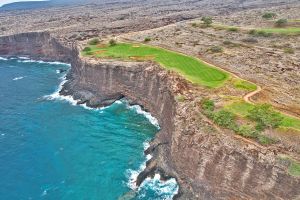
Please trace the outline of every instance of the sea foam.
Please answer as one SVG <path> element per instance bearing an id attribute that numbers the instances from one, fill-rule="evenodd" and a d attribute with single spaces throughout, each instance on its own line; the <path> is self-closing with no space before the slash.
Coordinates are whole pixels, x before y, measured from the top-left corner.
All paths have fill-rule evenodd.
<path id="1" fill-rule="evenodd" d="M 15 81 L 20 80 L 26 77 L 21 76 L 19 77 L 17 77 L 12 80 Z"/>
<path id="2" fill-rule="evenodd" d="M 155 174 L 154 178 L 146 178 L 138 188 L 136 185 L 136 183 L 138 175 L 146 168 L 146 162 L 150 160 L 153 157 L 149 154 L 148 154 L 145 161 L 140 165 L 139 169 L 135 170 L 129 169 L 127 172 L 128 181 L 127 186 L 131 189 L 137 192 L 138 196 L 141 198 L 145 196 L 146 196 L 147 190 L 151 190 L 153 191 L 161 197 L 161 199 L 167 200 L 171 200 L 172 199 L 174 195 L 178 194 L 179 187 L 175 178 L 167 179 L 169 180 L 163 181 L 161 179 L 160 174 Z M 144 150 L 146 150 L 150 146 L 149 142 L 144 142 Z"/>

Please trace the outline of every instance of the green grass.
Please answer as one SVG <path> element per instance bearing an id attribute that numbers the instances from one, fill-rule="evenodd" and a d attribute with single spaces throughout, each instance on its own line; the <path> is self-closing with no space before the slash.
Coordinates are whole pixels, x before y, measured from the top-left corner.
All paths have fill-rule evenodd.
<path id="1" fill-rule="evenodd" d="M 256 29 L 259 31 L 263 31 L 269 33 L 279 34 L 286 35 L 299 35 L 300 33 L 300 27 L 286 27 L 284 28 L 268 28 Z"/>
<path id="2" fill-rule="evenodd" d="M 222 86 L 230 76 L 229 74 L 224 71 L 218 69 L 205 63 L 198 59 L 178 53 L 164 49 L 147 45 L 139 44 L 134 44 L 120 43 L 114 46 L 104 46 L 90 45 L 91 51 L 90 51 L 95 57 L 104 58 L 110 58 L 126 60 L 153 60 L 159 63 L 167 69 L 173 70 L 181 74 L 188 80 L 194 83 L 203 85 L 211 88 Z M 87 56 L 87 52 L 82 52 L 82 55 Z"/>
<path id="3" fill-rule="evenodd" d="M 235 87 L 236 88 L 248 91 L 255 91 L 257 88 L 258 87 L 254 84 L 244 80 L 235 80 L 237 81 L 233 81 L 235 82 L 233 83 Z"/>
<path id="4" fill-rule="evenodd" d="M 281 159 L 289 162 L 288 173 L 293 176 L 300 177 L 300 163 L 286 155 L 279 155 L 280 160 Z"/>
<path id="5" fill-rule="evenodd" d="M 295 161 L 291 161 L 291 163 L 288 169 L 289 174 L 293 175 L 291 176 L 295 176 L 299 177 L 300 175 L 300 163 L 298 163 Z"/>
<path id="6" fill-rule="evenodd" d="M 238 101 L 236 102 L 235 102 L 224 107 L 226 108 L 226 109 L 235 114 L 240 116 L 245 117 L 248 115 L 249 111 L 253 109 L 256 106 L 242 101 Z M 285 115 L 281 113 L 283 119 L 279 126 L 280 127 L 286 128 L 290 128 L 300 131 L 300 119 L 299 119 Z"/>

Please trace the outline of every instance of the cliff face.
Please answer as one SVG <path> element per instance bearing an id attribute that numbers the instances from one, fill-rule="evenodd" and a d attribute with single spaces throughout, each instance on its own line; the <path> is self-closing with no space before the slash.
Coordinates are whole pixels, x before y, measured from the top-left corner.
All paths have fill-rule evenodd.
<path id="1" fill-rule="evenodd" d="M 28 56 L 36 59 L 57 60 L 69 62 L 73 65 L 68 76 L 68 80 L 60 94 L 71 95 L 80 102 L 93 107 L 107 105 L 125 96 L 133 103 L 139 104 L 152 113 L 158 120 L 162 129 L 155 137 L 146 153 L 150 153 L 154 156 L 147 164 L 147 169 L 138 176 L 138 184 L 146 177 L 156 172 L 161 173 L 165 179 L 171 176 L 176 178 L 180 186 L 180 193 L 176 198 L 185 199 L 300 199 L 300 178 L 290 176 L 287 172 L 287 165 L 279 161 L 277 155 L 282 150 L 276 147 L 263 147 L 250 142 L 247 142 L 221 130 L 215 129 L 201 113 L 198 100 L 204 94 L 197 90 L 189 92 L 193 87 L 176 75 L 162 69 L 154 63 L 103 61 L 84 58 L 80 57 L 76 48 L 65 47 L 46 33 L 30 33 L 0 38 L 0 55 L 11 55 Z M 175 98 L 178 94 L 188 91 L 190 95 L 186 101 L 176 101 Z"/>
<path id="2" fill-rule="evenodd" d="M 38 59 L 48 61 L 54 61 L 71 62 L 71 49 L 64 46 L 56 39 L 51 37 L 49 33 L 45 32 L 33 32 L 29 33 L 24 33 L 13 35 L 0 37 L 0 55 L 23 56 L 27 56 L 33 59 Z"/>

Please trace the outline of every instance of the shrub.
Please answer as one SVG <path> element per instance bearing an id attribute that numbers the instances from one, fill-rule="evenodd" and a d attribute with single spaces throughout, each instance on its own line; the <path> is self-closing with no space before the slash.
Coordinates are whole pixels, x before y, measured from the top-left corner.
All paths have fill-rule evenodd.
<path id="1" fill-rule="evenodd" d="M 233 32 L 237 32 L 239 29 L 236 27 L 231 27 L 226 30 Z"/>
<path id="2" fill-rule="evenodd" d="M 271 105 L 265 104 L 261 104 L 263 105 L 258 105 L 253 108 L 253 109 L 249 111 L 249 113 L 248 117 L 253 120 L 257 122 L 256 130 L 263 130 L 266 128 L 275 128 L 279 126 L 283 119 L 283 117 L 277 112 L 272 109 Z"/>
<path id="3" fill-rule="evenodd" d="M 91 48 L 90 47 L 86 47 L 82 50 L 85 52 L 91 51 Z"/>
<path id="4" fill-rule="evenodd" d="M 272 33 L 269 33 L 265 31 L 261 30 L 259 31 L 257 31 L 255 35 L 264 37 L 268 37 L 272 36 Z"/>
<path id="5" fill-rule="evenodd" d="M 151 38 L 150 37 L 146 37 L 144 40 L 144 42 L 150 42 L 151 40 Z"/>
<path id="6" fill-rule="evenodd" d="M 93 55 L 93 52 L 89 51 L 88 52 L 87 50 L 86 55 Z"/>
<path id="7" fill-rule="evenodd" d="M 279 27 L 283 27 L 287 25 L 288 21 L 287 19 L 283 18 L 281 19 L 280 19 L 275 22 L 275 26 Z"/>
<path id="8" fill-rule="evenodd" d="M 248 32 L 248 33 L 252 35 L 254 35 L 258 32 L 254 29 L 253 29 Z"/>
<path id="9" fill-rule="evenodd" d="M 93 38 L 95 39 L 91 39 L 88 43 L 90 45 L 95 45 L 99 44 L 100 40 L 97 38 Z"/>
<path id="10" fill-rule="evenodd" d="M 201 101 L 202 108 L 205 110 L 214 111 L 215 106 L 213 101 L 209 99 L 205 98 Z"/>
<path id="11" fill-rule="evenodd" d="M 241 40 L 244 42 L 249 43 L 258 43 L 258 40 L 254 38 L 250 37 L 249 38 L 245 38 Z"/>
<path id="12" fill-rule="evenodd" d="M 219 46 L 213 46 L 208 50 L 214 53 L 219 53 L 223 52 L 223 48 Z"/>
<path id="13" fill-rule="evenodd" d="M 295 53 L 293 48 L 284 48 L 284 53 L 293 54 Z"/>
<path id="14" fill-rule="evenodd" d="M 244 137 L 251 138 L 257 138 L 258 134 L 258 132 L 256 130 L 249 126 L 244 125 L 240 127 L 239 126 L 237 133 L 242 136 Z"/>
<path id="15" fill-rule="evenodd" d="M 117 44 L 116 40 L 112 39 L 109 41 L 109 45 L 111 46 L 115 46 Z"/>
<path id="16" fill-rule="evenodd" d="M 221 111 L 216 112 L 213 117 L 214 122 L 220 126 L 222 126 L 226 128 L 229 128 L 235 130 L 237 126 L 235 122 L 235 115 L 232 113 L 228 111 L 224 110 L 219 110 Z"/>
<path id="17" fill-rule="evenodd" d="M 185 96 L 181 95 L 177 95 L 176 98 L 177 101 L 180 102 L 184 102 L 185 100 Z"/>
<path id="18" fill-rule="evenodd" d="M 267 12 L 263 14 L 262 17 L 262 18 L 267 19 L 275 18 L 277 16 L 276 13 L 271 12 Z"/>
<path id="19" fill-rule="evenodd" d="M 267 136 L 259 134 L 257 138 L 259 143 L 264 145 L 268 145 L 276 142 L 276 140 Z"/>
<path id="20" fill-rule="evenodd" d="M 192 27 L 197 27 L 198 26 L 197 23 L 192 23 L 192 25 L 191 23 Z"/>
<path id="21" fill-rule="evenodd" d="M 213 118 L 214 113 L 213 112 L 215 108 L 215 105 L 213 101 L 209 99 L 205 98 L 203 100 L 202 98 L 201 105 L 202 109 L 204 110 L 204 114 L 209 118 Z"/>
<path id="22" fill-rule="evenodd" d="M 204 17 L 202 17 L 201 20 L 206 26 L 210 26 L 213 22 L 212 17 L 206 16 Z"/>

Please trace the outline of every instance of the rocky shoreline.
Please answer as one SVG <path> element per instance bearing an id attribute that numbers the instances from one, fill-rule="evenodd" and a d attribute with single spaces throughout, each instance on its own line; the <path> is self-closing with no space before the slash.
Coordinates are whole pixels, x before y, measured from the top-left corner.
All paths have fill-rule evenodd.
<path id="1" fill-rule="evenodd" d="M 277 159 L 279 153 L 283 153 L 283 149 L 279 147 L 264 147 L 240 140 L 225 131 L 215 129 L 209 124 L 197 105 L 202 96 L 206 95 L 204 91 L 198 90 L 174 73 L 166 71 L 156 64 L 149 62 L 127 62 L 89 59 L 80 57 L 79 52 L 76 45 L 65 47 L 63 43 L 52 37 L 46 32 L 34 32 L 0 37 L 0 55 L 17 56 L 27 56 L 34 59 L 40 59 L 50 61 L 59 61 L 71 63 L 72 67 L 67 77 L 68 81 L 60 93 L 64 95 L 71 95 L 81 103 L 85 103 L 89 106 L 95 107 L 108 105 L 121 98 L 126 97 L 131 103 L 140 105 L 158 119 L 161 129 L 145 153 L 150 154 L 154 157 L 147 162 L 147 167 L 138 177 L 137 184 L 141 183 L 147 176 L 151 176 L 155 173 L 160 173 L 163 178 L 175 177 L 180 187 L 179 194 L 174 198 L 183 199 L 296 199 L 300 197 L 300 179 L 289 175 L 287 171 L 287 164 Z M 189 100 L 182 102 L 177 101 L 176 97 L 183 93 L 187 94 Z"/>

